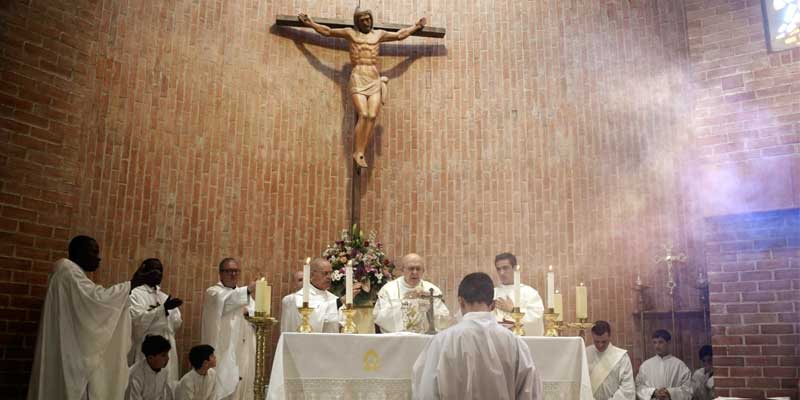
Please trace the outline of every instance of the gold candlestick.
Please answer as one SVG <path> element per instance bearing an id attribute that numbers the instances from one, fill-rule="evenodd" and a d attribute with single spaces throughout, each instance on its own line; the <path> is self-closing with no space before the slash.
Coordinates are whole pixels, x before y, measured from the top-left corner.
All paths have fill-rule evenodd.
<path id="1" fill-rule="evenodd" d="M 587 329 L 591 329 L 594 325 L 594 323 L 588 322 L 588 318 L 582 318 L 577 322 L 573 323 L 569 323 L 568 322 L 567 327 L 579 330 L 579 336 L 584 338 L 585 334 L 585 330 Z"/>
<path id="2" fill-rule="evenodd" d="M 356 310 L 354 309 L 352 304 L 347 304 L 342 312 L 343 312 L 345 319 L 344 325 L 342 329 L 342 333 L 349 334 L 353 334 L 357 333 L 356 325 L 353 319 L 355 314 Z"/>
<path id="3" fill-rule="evenodd" d="M 265 398 L 265 388 L 268 383 L 267 370 L 267 360 L 269 356 L 271 333 L 272 326 L 278 322 L 278 320 L 269 316 L 268 312 L 256 312 L 254 316 L 245 316 L 246 320 L 256 328 L 256 357 L 254 389 L 254 394 L 256 399 L 261 399 Z"/>
<path id="4" fill-rule="evenodd" d="M 559 314 L 555 313 L 553 308 L 547 308 L 544 314 L 545 332 L 544 336 L 551 337 L 556 337 L 560 336 L 559 333 L 560 323 L 557 319 Z"/>
<path id="5" fill-rule="evenodd" d="M 513 333 L 518 336 L 524 336 L 525 332 L 521 321 L 525 314 L 521 312 L 519 307 L 513 307 L 511 315 L 514 320 L 514 326 L 512 330 Z"/>
<path id="6" fill-rule="evenodd" d="M 314 309 L 309 307 L 308 302 L 303 302 L 303 306 L 298 308 L 299 313 L 301 314 L 302 321 L 298 329 L 298 333 L 308 333 L 312 332 L 312 328 L 310 324 L 309 318 Z"/>

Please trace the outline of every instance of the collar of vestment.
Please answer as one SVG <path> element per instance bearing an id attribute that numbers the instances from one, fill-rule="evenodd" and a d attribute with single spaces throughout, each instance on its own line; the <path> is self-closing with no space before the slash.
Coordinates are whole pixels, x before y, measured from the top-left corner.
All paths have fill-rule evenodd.
<path id="1" fill-rule="evenodd" d="M 610 373 L 623 356 L 628 352 L 611 344 L 610 343 L 604 352 L 596 351 L 597 362 L 592 369 L 590 378 L 592 386 L 593 393 L 599 389 Z"/>
<path id="2" fill-rule="evenodd" d="M 221 281 L 216 284 L 216 285 L 225 289 L 230 290 L 234 290 L 240 288 L 240 286 L 239 286 L 232 288 L 225 286 Z"/>
<path id="3" fill-rule="evenodd" d="M 399 284 L 403 287 L 407 289 L 412 290 L 417 288 L 420 287 L 424 288 L 424 282 L 421 278 L 419 284 L 415 286 L 411 286 L 406 282 L 405 277 L 400 277 L 399 280 Z"/>
<path id="4" fill-rule="evenodd" d="M 472 320 L 482 322 L 488 321 L 489 322 L 496 323 L 495 318 L 491 311 L 484 311 L 486 312 L 479 311 L 474 312 L 469 312 L 463 315 L 462 320 Z"/>

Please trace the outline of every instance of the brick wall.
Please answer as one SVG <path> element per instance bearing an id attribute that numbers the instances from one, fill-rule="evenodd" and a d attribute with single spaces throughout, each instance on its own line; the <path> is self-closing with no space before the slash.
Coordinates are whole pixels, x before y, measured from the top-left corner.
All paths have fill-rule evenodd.
<path id="1" fill-rule="evenodd" d="M 216 281 L 214 266 L 223 255 L 240 257 L 250 278 L 263 273 L 275 284 L 273 304 L 289 290 L 288 275 L 308 255 L 320 252 L 348 223 L 352 110 L 346 93 L 348 56 L 341 42 L 297 30 L 272 28 L 275 14 L 307 13 L 349 19 L 352 1 L 316 2 L 195 1 L 149 2 L 43 0 L 4 2 L 0 7 L 0 263 L 0 390 L 17 399 L 24 394 L 47 271 L 73 234 L 86 233 L 99 238 L 105 261 L 95 280 L 105 284 L 127 279 L 143 257 L 161 257 L 166 266 L 165 289 L 186 301 L 178 344 L 183 353 L 199 340 L 199 304 L 203 289 Z M 518 253 L 526 281 L 542 288 L 545 265 L 555 265 L 571 320 L 574 316 L 574 286 L 581 280 L 589 286 L 591 318 L 611 320 L 617 344 L 632 350 L 636 362 L 642 358 L 640 329 L 631 316 L 635 301 L 632 285 L 637 273 L 653 287 L 656 309 L 668 309 L 663 270 L 651 261 L 662 243 L 671 242 L 695 261 L 679 268 L 681 308 L 699 308 L 697 290 L 690 285 L 704 259 L 689 195 L 689 118 L 692 108 L 685 14 L 682 2 L 605 1 L 581 2 L 549 1 L 496 3 L 492 1 L 428 2 L 404 1 L 373 2 L 377 19 L 411 23 L 420 15 L 449 30 L 444 40 L 414 38 L 384 47 L 383 68 L 390 77 L 390 99 L 381 114 L 360 201 L 365 229 L 375 229 L 393 257 L 413 250 L 426 256 L 430 279 L 445 288 L 451 306 L 460 276 L 478 270 L 491 272 L 493 254 L 508 250 Z"/>
<path id="2" fill-rule="evenodd" d="M 701 184 L 694 186 L 692 204 L 697 213 L 711 218 L 694 226 L 704 233 L 711 294 L 711 305 L 716 363 L 720 367 L 717 394 L 759 398 L 765 395 L 797 395 L 798 365 L 797 351 L 798 329 L 798 222 L 796 209 L 800 206 L 800 66 L 800 49 L 774 53 L 768 53 L 764 35 L 760 2 L 755 0 L 739 1 L 686 0 L 689 49 L 695 105 L 692 124 L 695 168 Z"/>
<path id="3" fill-rule="evenodd" d="M 717 395 L 755 398 L 796 395 L 800 357 L 798 350 L 800 336 L 800 209 L 713 218 L 708 221 L 706 247 L 710 286 L 711 320 L 713 326 Z"/>

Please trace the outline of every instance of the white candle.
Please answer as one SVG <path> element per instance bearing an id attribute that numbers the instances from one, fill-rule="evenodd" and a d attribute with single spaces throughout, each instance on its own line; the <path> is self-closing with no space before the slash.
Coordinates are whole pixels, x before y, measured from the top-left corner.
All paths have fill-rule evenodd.
<path id="1" fill-rule="evenodd" d="M 547 308 L 554 308 L 553 299 L 555 292 L 555 274 L 553 270 L 553 266 L 551 264 L 547 273 L 547 277 L 546 281 L 547 285 Z"/>
<path id="2" fill-rule="evenodd" d="M 556 320 L 559 321 L 563 321 L 563 303 L 562 294 L 557 290 L 555 290 L 553 301 L 554 305 L 554 313 L 558 315 L 557 316 Z"/>
<path id="3" fill-rule="evenodd" d="M 514 302 L 513 307 L 519 307 L 520 303 L 520 266 L 516 264 L 514 271 L 514 289 L 513 293 L 514 297 L 513 302 Z"/>
<path id="4" fill-rule="evenodd" d="M 352 259 L 347 264 L 345 269 L 346 289 L 346 298 L 345 302 L 348 306 L 353 303 L 353 276 Z"/>
<path id="5" fill-rule="evenodd" d="M 580 319 L 584 319 L 588 318 L 588 307 L 587 290 L 582 281 L 576 289 L 576 318 Z"/>
<path id="6" fill-rule="evenodd" d="M 262 278 L 256 282 L 256 312 L 266 312 L 269 316 L 271 309 L 271 288 L 265 278 Z"/>
<path id="7" fill-rule="evenodd" d="M 303 268 L 303 303 L 306 304 L 309 302 L 310 278 L 310 258 L 311 257 L 307 258 Z"/>

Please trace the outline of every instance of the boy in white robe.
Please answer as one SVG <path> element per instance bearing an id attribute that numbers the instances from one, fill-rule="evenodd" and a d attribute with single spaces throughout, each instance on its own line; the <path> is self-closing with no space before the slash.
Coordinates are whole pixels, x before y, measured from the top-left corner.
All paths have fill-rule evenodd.
<path id="1" fill-rule="evenodd" d="M 167 339 L 171 345 L 170 357 L 173 361 L 166 366 L 169 383 L 175 382 L 180 378 L 175 336 L 175 331 L 183 324 L 179 308 L 183 303 L 182 299 L 172 297 L 163 292 L 160 287 L 163 275 L 163 266 L 159 259 L 151 258 L 143 261 L 137 272 L 142 278 L 144 284 L 133 289 L 130 296 L 131 303 L 130 310 L 132 320 L 133 336 L 133 346 L 129 355 L 129 365 L 144 359 L 144 354 L 140 351 L 142 342 L 147 335 L 159 335 Z"/>
<path id="2" fill-rule="evenodd" d="M 416 400 L 440 399 L 479 400 L 521 400 L 542 399 L 542 384 L 526 343 L 507 329 L 497 323 L 492 313 L 493 297 L 493 282 L 487 274 L 478 272 L 466 275 L 458 287 L 458 299 L 463 317 L 460 323 L 437 334 L 415 362 L 412 375 L 412 397 Z"/>
<path id="3" fill-rule="evenodd" d="M 310 264 L 310 270 L 309 307 L 314 310 L 308 318 L 313 332 L 339 333 L 339 317 L 336 296 L 328 291 L 331 285 L 332 265 L 323 258 L 315 258 Z M 302 320 L 298 308 L 302 306 L 303 298 L 302 282 L 301 287 L 297 292 L 289 294 L 282 299 L 281 307 L 281 332 L 297 332 Z"/>
<path id="4" fill-rule="evenodd" d="M 670 354 L 670 348 L 671 334 L 665 330 L 656 330 L 652 336 L 652 342 L 656 355 L 647 360 L 641 365 L 636 379 L 637 397 L 640 400 L 654 399 L 659 400 L 690 400 L 692 396 L 691 381 L 691 372 L 683 362 Z"/>
<path id="5" fill-rule="evenodd" d="M 198 345 L 190 349 L 189 355 L 189 359 L 193 369 L 186 373 L 180 380 L 175 390 L 175 400 L 217 400 L 217 392 L 216 388 L 217 382 L 216 372 L 214 368 L 216 367 L 216 358 L 213 347 L 208 345 Z"/>
<path id="6" fill-rule="evenodd" d="M 50 278 L 42 312 L 27 400 L 77 400 L 83 398 L 98 399 L 122 399 L 128 383 L 128 372 L 126 356 L 131 344 L 131 332 L 130 315 L 128 310 L 131 282 L 125 282 L 107 288 L 94 284 L 85 273 L 96 271 L 100 264 L 100 250 L 96 240 L 87 236 L 76 236 L 69 244 L 69 259 L 60 259 L 55 263 Z"/>
<path id="7" fill-rule="evenodd" d="M 254 327 L 243 318 L 246 313 L 252 313 L 254 309 L 255 281 L 246 286 L 240 287 L 238 285 L 241 268 L 239 262 L 232 258 L 224 258 L 219 265 L 220 282 L 206 290 L 203 303 L 201 333 L 201 342 L 214 347 L 219 366 L 216 370 L 217 384 L 217 399 L 244 400 L 252 400 L 255 374 L 255 358 L 256 348 Z"/>
<path id="8" fill-rule="evenodd" d="M 714 387 L 713 351 L 711 345 L 703 345 L 699 351 L 699 357 L 703 366 L 695 371 L 692 376 L 693 396 L 694 394 L 693 400 L 711 400 L 716 398 Z"/>
<path id="9" fill-rule="evenodd" d="M 514 269 L 517 264 L 516 257 L 510 253 L 502 253 L 495 256 L 495 266 L 500 284 L 496 286 L 494 291 L 495 305 L 494 314 L 497 320 L 509 328 L 513 327 L 514 322 L 511 315 L 512 309 L 516 306 L 520 307 L 520 311 L 524 314 L 522 321 L 526 336 L 542 336 L 544 332 L 543 323 L 544 305 L 541 297 L 536 289 L 524 284 L 520 284 L 520 305 L 515 305 L 513 300 L 514 282 Z"/>
<path id="10" fill-rule="evenodd" d="M 593 394 L 595 400 L 635 400 L 636 393 L 631 362 L 626 350 L 617 347 L 610 343 L 611 328 L 609 323 L 605 321 L 597 321 L 592 328 L 593 345 L 587 347 L 586 351 Z"/>
<path id="11" fill-rule="evenodd" d="M 425 270 L 422 257 L 416 254 L 412 253 L 404 256 L 399 263 L 403 270 L 403 276 L 385 284 L 378 293 L 378 299 L 373 310 L 373 315 L 375 322 L 380 328 L 382 333 L 403 332 L 425 333 L 428 329 L 427 311 L 430 306 L 430 291 L 433 290 L 434 300 L 434 323 L 436 330 L 446 329 L 450 322 L 450 313 L 441 297 L 443 292 L 435 285 L 421 278 Z"/>
<path id="12" fill-rule="evenodd" d="M 129 368 L 129 383 L 126 392 L 125 400 L 173 400 L 172 391 L 167 370 L 164 368 L 169 364 L 170 358 L 171 343 L 165 338 L 157 335 L 150 335 L 143 340 L 140 349 L 144 357 Z"/>

